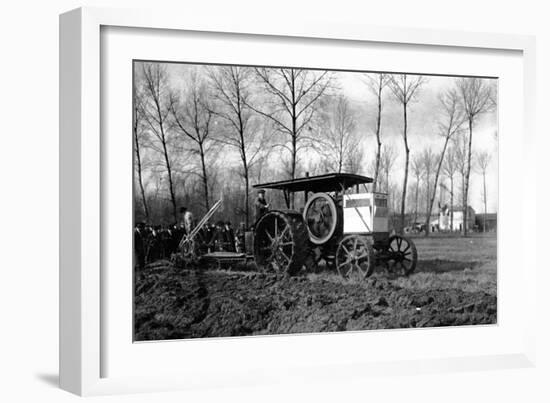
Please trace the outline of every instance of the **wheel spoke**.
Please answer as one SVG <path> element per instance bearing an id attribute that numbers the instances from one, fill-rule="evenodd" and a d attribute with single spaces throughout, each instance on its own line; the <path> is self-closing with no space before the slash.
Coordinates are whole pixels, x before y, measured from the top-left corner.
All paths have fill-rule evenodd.
<path id="1" fill-rule="evenodd" d="M 284 257 L 285 261 L 286 259 L 286 264 L 290 263 L 290 258 L 286 255 L 282 249 L 283 248 L 278 248 L 278 253 L 279 251 L 278 255 Z"/>
<path id="2" fill-rule="evenodd" d="M 344 244 L 341 244 L 342 249 L 343 249 L 347 256 L 348 255 L 349 257 L 350 253 L 349 251 Z"/>
<path id="3" fill-rule="evenodd" d="M 289 226 L 285 226 L 285 227 L 281 232 L 281 233 L 278 238 L 279 239 L 283 239 L 286 234 L 287 234 L 289 230 Z"/>
<path id="4" fill-rule="evenodd" d="M 274 232 L 274 238 L 277 239 L 278 237 L 278 217 L 275 217 Z"/>
<path id="5" fill-rule="evenodd" d="M 338 268 L 342 267 L 351 263 L 351 259 L 349 259 L 344 262 L 338 265 Z"/>
<path id="6" fill-rule="evenodd" d="M 273 242 L 274 239 L 268 231 L 269 230 L 265 229 L 265 233 L 271 242 Z"/>
<path id="7" fill-rule="evenodd" d="M 366 274 L 367 270 L 363 270 L 362 266 L 358 263 L 356 263 L 356 266 L 359 272 L 364 276 Z"/>

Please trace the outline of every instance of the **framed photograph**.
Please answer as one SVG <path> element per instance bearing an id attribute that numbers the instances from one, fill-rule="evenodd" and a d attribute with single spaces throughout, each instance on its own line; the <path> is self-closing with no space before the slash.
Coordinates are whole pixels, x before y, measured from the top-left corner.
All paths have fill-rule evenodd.
<path id="1" fill-rule="evenodd" d="M 535 266 L 529 244 L 528 207 L 521 196 L 534 184 L 534 160 L 531 156 L 534 78 L 534 39 L 526 36 L 387 28 L 308 22 L 302 24 L 177 18 L 171 13 L 85 8 L 60 16 L 60 383 L 65 390 L 84 395 L 288 382 L 295 378 L 336 380 L 360 376 L 532 366 L 534 361 L 534 296 Z"/>

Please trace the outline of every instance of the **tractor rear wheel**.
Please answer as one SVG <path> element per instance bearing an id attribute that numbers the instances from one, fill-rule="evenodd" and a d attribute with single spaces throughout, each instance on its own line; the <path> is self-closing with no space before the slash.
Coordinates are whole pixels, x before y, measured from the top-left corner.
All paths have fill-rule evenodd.
<path id="1" fill-rule="evenodd" d="M 308 236 L 308 232 L 302 217 L 298 212 L 290 212 L 270 211 L 261 217 L 255 226 L 254 247 L 254 253 L 256 264 L 262 269 L 292 275 L 301 270 L 309 255 Z"/>
<path id="2" fill-rule="evenodd" d="M 342 277 L 347 278 L 356 277 L 360 279 L 366 278 L 373 273 L 375 265 L 375 255 L 373 247 L 366 237 L 358 235 L 348 235 L 341 240 L 338 246 L 336 254 L 336 268 L 338 272 Z"/>

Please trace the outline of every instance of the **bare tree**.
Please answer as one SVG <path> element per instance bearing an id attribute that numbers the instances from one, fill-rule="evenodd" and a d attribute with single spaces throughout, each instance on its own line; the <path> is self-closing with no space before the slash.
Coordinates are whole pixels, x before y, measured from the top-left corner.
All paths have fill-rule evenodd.
<path id="1" fill-rule="evenodd" d="M 346 169 L 348 173 L 358 174 L 362 174 L 364 164 L 365 156 L 364 149 L 359 139 L 357 141 L 357 146 L 351 150 L 351 152 L 347 159 Z"/>
<path id="2" fill-rule="evenodd" d="M 299 151 L 317 140 L 305 134 L 311 132 L 311 126 L 317 110 L 317 105 L 328 89 L 331 82 L 331 74 L 326 71 L 316 71 L 292 68 L 255 68 L 256 77 L 267 93 L 266 108 L 258 108 L 253 105 L 247 105 L 252 109 L 267 119 L 274 123 L 276 130 L 283 135 L 283 141 L 277 145 L 290 152 L 290 178 L 295 178 Z M 291 208 L 294 202 L 291 197 Z"/>
<path id="3" fill-rule="evenodd" d="M 223 66 L 208 70 L 214 92 L 214 96 L 220 106 L 213 112 L 226 122 L 226 126 L 222 128 L 221 133 L 217 140 L 223 144 L 232 147 L 238 151 L 242 166 L 241 175 L 245 183 L 245 206 L 244 211 L 246 228 L 249 226 L 249 191 L 250 169 L 267 150 L 266 137 L 254 124 L 254 111 L 250 108 L 251 102 L 251 88 L 253 77 L 253 70 L 247 67 L 231 66 Z"/>
<path id="4" fill-rule="evenodd" d="M 495 104 L 493 87 L 486 79 L 476 78 L 460 78 L 457 83 L 457 87 L 462 101 L 462 105 L 468 126 L 468 142 L 466 162 L 466 167 L 463 198 L 463 235 L 466 236 L 468 231 L 467 223 L 469 182 L 471 169 L 473 129 L 478 121 L 480 116 L 492 110 Z"/>
<path id="5" fill-rule="evenodd" d="M 380 170 L 383 177 L 383 184 L 381 181 L 381 186 L 382 184 L 386 185 L 382 188 L 388 193 L 390 189 L 390 173 L 393 166 L 396 160 L 397 154 L 393 146 L 389 144 L 384 144 L 381 149 L 380 166 Z"/>
<path id="6" fill-rule="evenodd" d="M 374 172 L 373 187 L 373 191 L 376 192 L 378 184 L 378 179 L 380 167 L 380 157 L 382 144 L 381 137 L 381 123 L 383 104 L 383 90 L 388 85 L 390 76 L 387 74 L 379 73 L 365 74 L 366 78 L 366 82 L 370 90 L 375 96 L 377 100 L 377 110 L 375 128 L 375 133 L 377 145 Z"/>
<path id="7" fill-rule="evenodd" d="M 461 180 L 460 188 L 461 194 L 460 206 L 462 209 L 462 199 L 464 194 L 465 184 L 466 171 L 467 167 L 467 152 L 468 144 L 467 133 L 464 132 L 459 134 L 455 139 L 454 143 L 455 155 L 455 161 L 458 173 L 460 174 Z"/>
<path id="8" fill-rule="evenodd" d="M 455 229 L 453 228 L 454 220 L 454 178 L 457 171 L 457 155 L 456 148 L 451 147 L 447 153 L 446 153 L 443 167 L 443 171 L 446 176 L 450 182 L 450 187 L 449 191 L 450 195 L 450 228 L 451 232 Z"/>
<path id="9" fill-rule="evenodd" d="M 434 173 L 436 161 L 436 157 L 431 148 L 429 147 L 423 151 L 421 156 L 425 179 L 426 193 L 426 212 L 425 227 L 425 231 L 426 237 L 429 233 L 431 216 L 432 207 L 430 201 L 433 203 L 433 201 L 431 198 L 432 192 L 431 185 L 432 177 Z M 435 182 L 433 190 L 435 194 L 437 184 Z"/>
<path id="10" fill-rule="evenodd" d="M 336 100 L 330 104 L 328 112 L 323 114 L 318 146 L 318 150 L 325 160 L 326 167 L 332 171 L 340 173 L 345 170 L 349 172 L 350 165 L 357 165 L 357 154 L 360 152 L 359 141 L 356 131 L 356 123 L 355 116 L 346 97 L 342 96 L 338 96 Z"/>
<path id="11" fill-rule="evenodd" d="M 413 224 L 416 224 L 418 217 L 418 202 L 420 185 L 424 172 L 424 163 L 422 154 L 417 154 L 413 156 L 411 166 L 413 175 L 415 179 L 415 188 L 414 205 L 414 209 Z"/>
<path id="12" fill-rule="evenodd" d="M 478 171 L 482 174 L 483 180 L 483 188 L 482 197 L 484 205 L 483 230 L 483 232 L 486 232 L 486 227 L 487 205 L 487 194 L 486 177 L 487 171 L 491 160 L 491 156 L 487 151 L 484 151 L 476 153 L 476 164 Z"/>
<path id="13" fill-rule="evenodd" d="M 146 133 L 144 129 L 143 114 L 141 94 L 134 85 L 133 126 L 134 147 L 136 170 L 142 205 L 143 207 L 146 221 L 149 221 L 149 210 L 144 188 L 142 175 L 143 171 L 142 150 L 143 144 L 145 141 L 145 135 Z"/>
<path id="14" fill-rule="evenodd" d="M 172 92 L 171 110 L 177 131 L 183 134 L 188 141 L 192 144 L 191 149 L 194 153 L 198 155 L 200 164 L 200 177 L 202 184 L 205 210 L 208 211 L 210 207 L 208 178 L 206 164 L 206 155 L 209 149 L 210 142 L 211 126 L 213 113 L 209 101 L 209 94 L 206 85 L 199 77 L 196 71 L 191 74 L 189 81 L 188 86 L 181 97 Z"/>
<path id="15" fill-rule="evenodd" d="M 405 225 L 405 214 L 406 198 L 408 175 L 410 150 L 408 140 L 408 119 L 407 115 L 409 106 L 417 97 L 420 88 L 426 81 L 425 77 L 421 76 L 409 76 L 405 74 L 398 75 L 392 75 L 389 80 L 389 86 L 396 100 L 402 105 L 403 111 L 403 130 L 402 134 L 404 143 L 405 153 L 405 165 L 401 205 L 401 221 L 399 229 L 402 233 Z"/>
<path id="16" fill-rule="evenodd" d="M 169 95 L 169 86 L 167 74 L 165 66 L 158 63 L 142 63 L 141 73 L 143 84 L 141 102 L 143 113 L 143 117 L 149 130 L 153 135 L 155 142 L 151 144 L 151 148 L 158 152 L 163 157 L 163 163 L 168 181 L 168 187 L 174 220 L 177 221 L 177 211 L 176 198 L 175 194 L 171 158 L 169 150 L 169 135 L 168 130 L 170 129 L 169 114 L 172 107 L 172 99 Z"/>
<path id="17" fill-rule="evenodd" d="M 432 212 L 433 206 L 435 200 L 440 173 L 442 167 L 449 142 L 462 128 L 465 121 L 464 115 L 460 107 L 460 98 L 456 89 L 450 89 L 444 93 L 438 98 L 442 109 L 442 117 L 439 123 L 439 133 L 444 139 L 444 143 L 437 164 L 433 188 L 431 195 L 428 187 L 428 202 L 426 228 L 426 236 L 430 235 L 428 229 L 429 224 L 428 220 Z"/>

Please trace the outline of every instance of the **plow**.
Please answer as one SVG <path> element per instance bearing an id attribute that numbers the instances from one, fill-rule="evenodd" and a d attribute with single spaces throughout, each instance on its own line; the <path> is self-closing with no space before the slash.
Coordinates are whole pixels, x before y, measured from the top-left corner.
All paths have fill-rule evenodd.
<path id="1" fill-rule="evenodd" d="M 208 222 L 222 204 L 223 197 L 215 203 L 206 214 L 189 233 L 184 235 L 178 244 L 178 248 L 184 260 L 191 262 L 195 262 L 199 260 L 200 255 L 199 240 L 197 239 L 200 232 Z"/>

